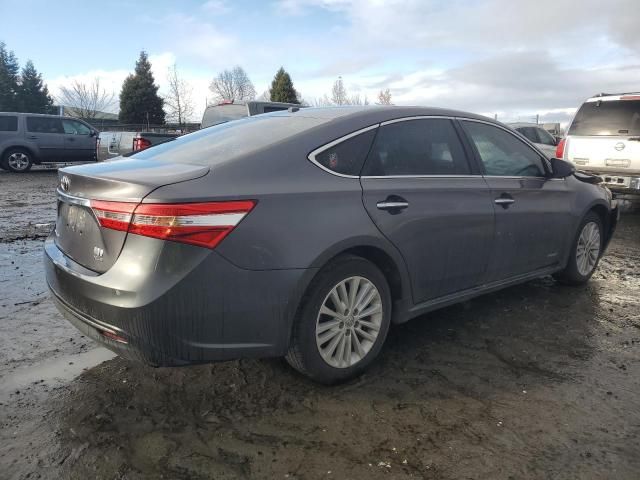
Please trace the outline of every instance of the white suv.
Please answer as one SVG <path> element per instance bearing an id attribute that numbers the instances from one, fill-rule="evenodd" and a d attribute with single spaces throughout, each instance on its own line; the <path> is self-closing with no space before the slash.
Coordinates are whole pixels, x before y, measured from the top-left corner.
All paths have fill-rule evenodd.
<path id="1" fill-rule="evenodd" d="M 620 192 L 640 194 L 640 93 L 625 93 L 623 94 L 601 94 L 586 100 L 577 112 L 568 130 L 565 138 L 558 144 L 556 156 L 574 163 L 578 169 L 599 175 L 612 190 Z"/>

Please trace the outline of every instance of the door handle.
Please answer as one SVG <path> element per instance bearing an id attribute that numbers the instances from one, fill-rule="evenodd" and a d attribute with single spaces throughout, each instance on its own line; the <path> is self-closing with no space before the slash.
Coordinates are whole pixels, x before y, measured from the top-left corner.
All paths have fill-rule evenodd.
<path id="1" fill-rule="evenodd" d="M 494 200 L 494 203 L 501 206 L 505 209 L 509 207 L 511 204 L 515 203 L 515 199 L 510 195 L 506 193 L 504 193 L 499 197 Z"/>
<path id="2" fill-rule="evenodd" d="M 376 205 L 378 209 L 388 211 L 398 211 L 406 208 L 410 205 L 406 200 L 400 197 L 390 196 L 386 200 L 378 202 Z"/>
<path id="3" fill-rule="evenodd" d="M 30 139 L 38 139 L 38 137 L 34 135 L 31 135 L 26 138 Z"/>

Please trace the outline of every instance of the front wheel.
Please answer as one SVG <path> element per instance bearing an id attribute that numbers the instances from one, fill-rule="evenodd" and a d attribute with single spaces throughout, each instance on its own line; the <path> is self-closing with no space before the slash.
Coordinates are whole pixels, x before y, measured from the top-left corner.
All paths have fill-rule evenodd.
<path id="1" fill-rule="evenodd" d="M 598 264 L 602 252 L 603 240 L 603 227 L 601 218 L 595 212 L 590 212 L 585 217 L 579 226 L 578 231 L 567 265 L 564 270 L 554 274 L 554 278 L 561 283 L 569 285 L 580 285 L 586 283 L 592 276 Z"/>
<path id="2" fill-rule="evenodd" d="M 23 173 L 29 171 L 33 165 L 33 161 L 31 153 L 23 149 L 10 149 L 5 155 L 3 159 L 3 168 L 15 173 Z"/>
<path id="3" fill-rule="evenodd" d="M 324 268 L 313 281 L 304 299 L 294 324 L 290 348 L 286 358 L 290 365 L 302 373 L 319 382 L 329 384 L 349 379 L 358 375 L 375 359 L 383 345 L 389 327 L 391 314 L 391 295 L 386 279 L 380 270 L 372 263 L 360 257 L 348 255 L 339 257 Z"/>

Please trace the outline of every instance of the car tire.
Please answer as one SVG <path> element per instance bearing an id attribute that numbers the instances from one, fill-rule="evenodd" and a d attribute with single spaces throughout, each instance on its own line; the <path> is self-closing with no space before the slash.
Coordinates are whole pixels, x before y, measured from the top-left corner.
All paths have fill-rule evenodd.
<path id="1" fill-rule="evenodd" d="M 11 172 L 18 173 L 24 173 L 29 171 L 33 165 L 33 156 L 28 150 L 20 148 L 15 148 L 7 150 L 2 160 L 3 168 Z"/>
<path id="2" fill-rule="evenodd" d="M 286 358 L 290 366 L 319 383 L 332 384 L 350 379 L 362 373 L 380 352 L 389 328 L 391 316 L 391 294 L 385 276 L 374 264 L 363 258 L 352 255 L 342 255 L 329 263 L 316 276 L 304 296 L 294 322 L 290 345 Z"/>
<path id="3" fill-rule="evenodd" d="M 583 219 L 578 228 L 572 247 L 566 267 L 561 271 L 553 275 L 558 282 L 567 285 L 581 285 L 587 282 L 591 277 L 595 271 L 602 253 L 603 245 L 603 233 L 604 231 L 601 217 L 594 212 L 589 212 Z"/>

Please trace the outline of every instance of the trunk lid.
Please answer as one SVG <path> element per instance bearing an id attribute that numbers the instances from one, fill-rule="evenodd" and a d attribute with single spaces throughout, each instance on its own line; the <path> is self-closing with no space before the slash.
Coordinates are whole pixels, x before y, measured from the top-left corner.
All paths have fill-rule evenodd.
<path id="1" fill-rule="evenodd" d="M 55 231 L 55 243 L 66 255 L 84 267 L 99 273 L 107 271 L 117 260 L 126 239 L 127 232 L 103 228 L 99 224 L 90 205 L 90 200 L 101 200 L 123 202 L 129 202 L 135 205 L 156 188 L 202 177 L 208 173 L 209 167 L 189 164 L 174 164 L 138 159 L 127 159 L 108 163 L 83 165 L 59 170 L 58 205 L 58 214 Z"/>
<path id="2" fill-rule="evenodd" d="M 574 163 L 579 168 L 604 173 L 622 173 L 635 174 L 640 173 L 640 138 L 625 136 L 569 136 L 565 145 L 566 159 Z"/>

